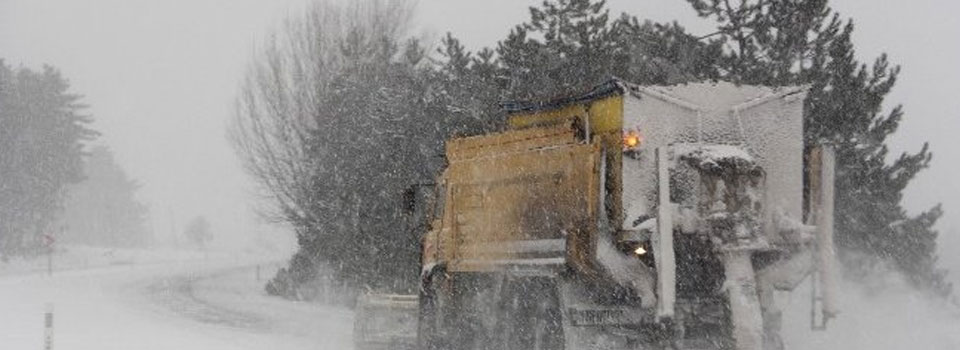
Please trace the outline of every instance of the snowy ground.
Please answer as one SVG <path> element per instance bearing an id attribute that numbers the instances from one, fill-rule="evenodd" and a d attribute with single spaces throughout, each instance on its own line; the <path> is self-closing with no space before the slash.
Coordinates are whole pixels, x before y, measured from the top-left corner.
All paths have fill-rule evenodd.
<path id="1" fill-rule="evenodd" d="M 137 349 L 151 350 L 230 349 L 351 349 L 352 314 L 348 310 L 285 301 L 265 296 L 262 291 L 263 281 L 256 280 L 255 265 L 261 265 L 263 278 L 272 275 L 277 265 L 262 259 L 258 261 L 249 257 L 225 257 L 221 255 L 199 259 L 195 256 L 185 259 L 181 256 L 165 261 L 153 258 L 122 264 L 107 264 L 54 272 L 52 278 L 37 272 L 6 272 L 0 281 L 0 349 L 42 349 L 45 304 L 51 303 L 54 309 L 54 349 L 84 350 Z"/>
<path id="2" fill-rule="evenodd" d="M 78 245 L 57 246 L 52 258 L 53 268 L 58 271 L 85 269 L 100 267 L 137 264 L 138 265 L 174 262 L 200 261 L 210 257 L 225 256 L 220 252 L 201 252 L 203 251 L 164 248 L 152 249 L 128 248 L 109 248 Z M 5 262 L 0 262 L 0 275 L 24 274 L 47 271 L 47 257 L 42 255 L 32 259 L 13 258 Z"/>
<path id="3" fill-rule="evenodd" d="M 57 270 L 51 278 L 44 273 L 43 261 L 8 263 L 0 271 L 0 349 L 42 349 L 44 304 L 54 305 L 54 349 L 87 350 L 137 349 L 152 350 L 232 349 L 247 350 L 351 349 L 352 313 L 345 309 L 285 301 L 264 295 L 261 281 L 256 279 L 256 266 L 261 266 L 261 279 L 270 277 L 279 265 L 270 257 L 250 255 L 200 254 L 196 252 L 149 252 L 116 251 L 108 254 L 94 249 L 76 248 L 58 257 L 61 265 L 73 259 L 71 270 Z M 809 286 L 802 286 L 795 293 L 778 295 L 787 306 L 784 316 L 784 337 L 789 350 L 852 349 L 890 350 L 909 349 L 939 350 L 960 349 L 960 311 L 956 307 L 922 298 L 897 279 L 892 277 L 869 286 L 844 283 L 840 295 L 841 314 L 825 332 L 809 331 Z"/>
<path id="4" fill-rule="evenodd" d="M 927 350 L 951 350 L 960 349 L 960 309 L 949 303 L 924 297 L 912 289 L 900 278 L 891 274 L 868 285 L 854 284 L 850 282 L 841 283 L 838 298 L 839 316 L 829 324 L 826 331 L 810 331 L 810 298 L 809 285 L 802 285 L 791 294 L 778 295 L 785 306 L 783 321 L 783 336 L 789 350 L 830 350 L 837 349 L 902 350 L 906 349 Z"/>

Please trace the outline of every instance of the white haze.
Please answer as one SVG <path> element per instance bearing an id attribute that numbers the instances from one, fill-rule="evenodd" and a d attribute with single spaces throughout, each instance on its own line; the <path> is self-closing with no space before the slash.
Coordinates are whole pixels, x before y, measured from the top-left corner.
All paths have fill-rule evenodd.
<path id="1" fill-rule="evenodd" d="M 270 228 L 259 223 L 252 211 L 251 186 L 226 140 L 225 129 L 239 81 L 252 54 L 254 40 L 265 36 L 271 24 L 281 20 L 289 8 L 280 2 L 251 0 L 241 1 L 150 1 L 144 0 L 38 1 L 0 0 L 0 55 L 10 64 L 37 68 L 42 64 L 54 65 L 71 81 L 73 91 L 82 94 L 95 121 L 92 127 L 103 134 L 98 141 L 110 146 L 121 165 L 144 185 L 140 192 L 141 199 L 151 207 L 151 226 L 161 241 L 180 235 L 186 223 L 194 216 L 207 216 L 220 244 L 232 246 Z"/>
<path id="2" fill-rule="evenodd" d="M 834 320 L 830 322 L 826 331 L 814 331 L 810 329 L 810 290 L 808 284 L 801 285 L 793 294 L 779 294 L 778 299 L 786 304 L 783 323 L 783 338 L 789 350 L 848 349 L 893 350 L 915 349 L 920 350 L 951 350 L 960 347 L 960 312 L 953 306 L 924 297 L 916 293 L 900 278 L 889 273 L 867 285 L 844 282 L 840 284 L 839 303 L 842 313 Z"/>
<path id="3" fill-rule="evenodd" d="M 0 54 L 9 64 L 36 67 L 46 62 L 59 68 L 72 83 L 74 91 L 85 95 L 103 142 L 110 146 L 131 175 L 145 183 L 140 196 L 151 207 L 152 228 L 161 236 L 177 232 L 192 215 L 207 215 L 222 241 L 235 241 L 269 229 L 253 220 L 251 183 L 243 174 L 224 136 L 236 87 L 254 51 L 254 44 L 287 14 L 296 13 L 304 0 L 82 0 L 0 0 Z M 941 230 L 940 253 L 943 266 L 952 270 L 951 279 L 960 285 L 960 188 L 953 175 L 960 170 L 960 138 L 954 135 L 960 128 L 960 98 L 955 97 L 960 76 L 960 22 L 954 18 L 959 7 L 952 2 L 932 0 L 900 1 L 834 0 L 831 5 L 844 16 L 856 19 L 855 41 L 860 59 L 870 61 L 882 52 L 905 67 L 886 107 L 903 102 L 906 113 L 900 131 L 892 137 L 892 154 L 917 151 L 923 141 L 930 141 L 934 154 L 932 168 L 920 174 L 905 193 L 906 208 L 913 214 L 942 201 L 946 213 L 937 226 Z M 917 295 L 895 277 L 887 277 L 878 289 L 844 284 L 841 306 L 844 312 L 829 332 L 812 334 L 804 330 L 808 321 L 805 311 L 806 290 L 784 298 L 791 306 L 786 326 L 788 343 L 803 349 L 835 348 L 840 349 L 947 349 L 960 347 L 960 323 L 954 310 Z M 492 45 L 507 33 L 511 25 L 527 19 L 526 7 L 541 2 L 512 0 L 420 0 L 419 33 L 435 39 L 450 30 L 470 48 Z M 695 33 L 711 33 L 711 24 L 696 17 L 684 0 L 609 0 L 613 13 L 622 11 L 658 21 L 676 20 Z"/>

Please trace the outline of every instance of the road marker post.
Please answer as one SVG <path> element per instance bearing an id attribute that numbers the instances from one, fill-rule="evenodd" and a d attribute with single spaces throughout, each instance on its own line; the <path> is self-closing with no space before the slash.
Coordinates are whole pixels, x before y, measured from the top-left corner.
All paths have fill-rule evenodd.
<path id="1" fill-rule="evenodd" d="M 44 350 L 53 350 L 53 304 L 48 302 L 45 306 L 44 323 Z"/>
<path id="2" fill-rule="evenodd" d="M 43 237 L 44 245 L 46 249 L 47 257 L 47 268 L 48 276 L 52 276 L 53 269 L 52 262 L 53 258 L 52 258 L 54 251 L 54 244 L 56 240 L 54 236 L 50 234 L 44 234 Z"/>

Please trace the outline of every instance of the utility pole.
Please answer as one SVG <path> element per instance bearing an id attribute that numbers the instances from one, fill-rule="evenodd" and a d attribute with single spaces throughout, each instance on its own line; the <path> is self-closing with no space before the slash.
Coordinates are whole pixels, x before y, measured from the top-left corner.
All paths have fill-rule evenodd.
<path id="1" fill-rule="evenodd" d="M 176 230 L 176 222 L 175 217 L 173 213 L 172 206 L 171 207 L 168 203 L 168 218 L 170 222 L 170 228 L 171 236 L 173 239 L 178 249 L 179 247 L 179 241 L 178 236 Z"/>
<path id="2" fill-rule="evenodd" d="M 47 258 L 47 268 L 48 276 L 52 276 L 52 270 L 53 272 L 52 263 L 52 257 L 54 250 L 54 244 L 56 241 L 53 235 L 49 234 L 45 234 L 41 237 L 43 237 Z"/>

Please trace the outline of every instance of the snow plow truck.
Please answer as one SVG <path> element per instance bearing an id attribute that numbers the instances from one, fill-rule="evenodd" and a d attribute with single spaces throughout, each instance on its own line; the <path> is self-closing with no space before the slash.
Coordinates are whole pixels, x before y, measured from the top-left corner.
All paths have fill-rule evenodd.
<path id="1" fill-rule="evenodd" d="M 833 151 L 829 146 L 804 143 L 803 131 L 804 87 L 764 87 L 711 82 L 666 86 L 638 86 L 614 79 L 583 94 L 547 101 L 502 103 L 507 115 L 506 127 L 501 132 L 448 139 L 445 146 L 446 166 L 436 183 L 422 242 L 422 264 L 416 342 L 419 349 L 734 349 L 738 350 L 783 349 L 779 333 L 781 315 L 774 292 L 792 290 L 809 278 L 813 287 L 811 326 L 821 327 L 837 313 L 833 299 Z"/>

